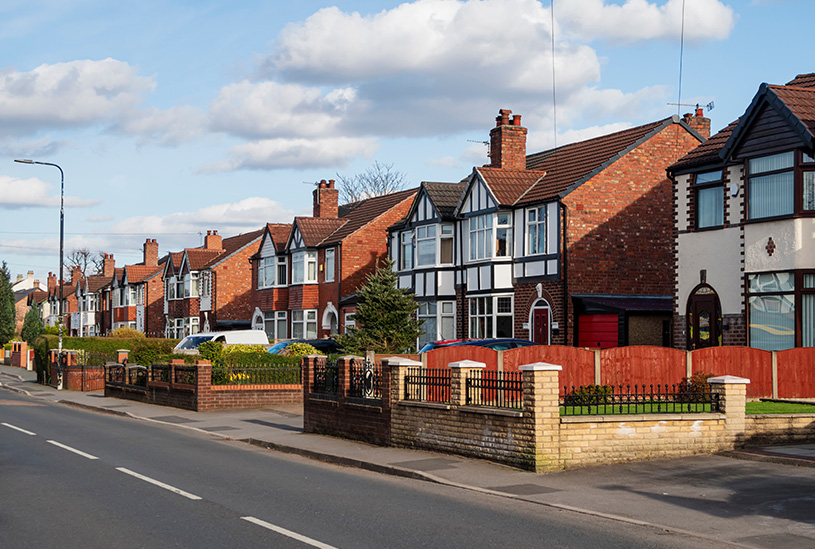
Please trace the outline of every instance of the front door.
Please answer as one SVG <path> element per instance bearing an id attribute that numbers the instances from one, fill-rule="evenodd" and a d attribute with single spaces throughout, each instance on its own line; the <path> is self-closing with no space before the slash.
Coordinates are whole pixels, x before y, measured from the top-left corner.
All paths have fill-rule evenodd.
<path id="1" fill-rule="evenodd" d="M 688 337 L 690 350 L 721 345 L 719 323 L 720 316 L 717 297 L 715 291 L 707 286 L 702 286 L 695 291 L 689 300 L 688 309 L 688 320 L 689 332 Z"/>
<path id="2" fill-rule="evenodd" d="M 533 309 L 533 320 L 532 341 L 541 345 L 549 345 L 549 309 L 547 308 Z"/>

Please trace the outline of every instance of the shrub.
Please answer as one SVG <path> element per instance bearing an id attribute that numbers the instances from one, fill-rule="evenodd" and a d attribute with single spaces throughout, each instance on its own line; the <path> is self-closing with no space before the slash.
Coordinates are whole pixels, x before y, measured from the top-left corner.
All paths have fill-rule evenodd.
<path id="1" fill-rule="evenodd" d="M 37 373 L 37 382 L 41 384 L 50 384 L 50 352 L 49 338 L 41 336 L 33 344 L 35 360 L 35 365 Z"/>
<path id="2" fill-rule="evenodd" d="M 267 353 L 266 347 L 262 345 L 236 344 L 234 345 L 228 345 L 223 348 L 223 354 L 226 355 L 238 353 Z"/>
<path id="3" fill-rule="evenodd" d="M 45 326 L 43 334 L 45 335 L 49 335 L 58 336 L 59 328 L 56 326 Z"/>
<path id="4" fill-rule="evenodd" d="M 611 402 L 611 396 L 614 389 L 608 385 L 602 385 L 590 384 L 592 385 L 582 386 L 573 389 L 571 393 L 564 396 L 564 405 L 569 406 L 581 406 L 607 404 Z"/>
<path id="5" fill-rule="evenodd" d="M 293 343 L 286 347 L 281 351 L 281 355 L 289 357 L 298 357 L 298 358 L 309 355 L 322 355 L 324 354 L 311 345 L 306 343 Z"/>
<path id="6" fill-rule="evenodd" d="M 135 364 L 147 366 L 155 362 L 159 362 L 161 356 L 168 355 L 172 352 L 174 345 L 174 340 L 158 339 L 150 339 L 144 338 L 134 342 L 129 357 L 129 362 Z"/>
<path id="7" fill-rule="evenodd" d="M 110 338 L 131 339 L 145 339 L 146 337 L 144 333 L 134 328 L 128 327 L 121 327 L 114 330 L 110 333 Z"/>
<path id="8" fill-rule="evenodd" d="M 223 364 L 224 345 L 220 342 L 208 341 L 199 345 L 198 349 L 201 360 L 209 360 L 213 366 L 213 371 L 215 366 L 222 366 Z"/>
<path id="9" fill-rule="evenodd" d="M 705 400 L 706 396 L 710 391 L 710 385 L 707 381 L 707 378 L 714 377 L 712 373 L 698 372 L 689 377 L 683 378 L 679 384 L 677 390 L 677 400 L 684 402 L 689 402 Z"/>

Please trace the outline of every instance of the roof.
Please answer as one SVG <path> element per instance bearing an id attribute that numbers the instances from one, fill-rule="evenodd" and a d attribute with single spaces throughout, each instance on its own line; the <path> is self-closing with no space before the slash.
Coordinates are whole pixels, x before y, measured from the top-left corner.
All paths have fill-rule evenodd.
<path id="1" fill-rule="evenodd" d="M 690 132 L 694 131 L 678 118 L 678 115 L 643 125 L 587 140 L 566 145 L 547 151 L 527 156 L 527 169 L 546 173 L 540 180 L 513 204 L 531 203 L 550 199 L 558 196 L 562 197 L 590 179 L 631 150 L 663 129 L 673 123 L 679 123 L 687 127 Z"/>
<path id="2" fill-rule="evenodd" d="M 414 197 L 418 189 L 415 188 L 375 197 L 344 205 L 339 207 L 339 217 L 346 222 L 323 240 L 322 244 L 330 244 L 339 243 L 344 239 L 399 204 Z"/>
<path id="3" fill-rule="evenodd" d="M 184 252 L 191 271 L 198 271 L 206 266 L 215 259 L 225 253 L 224 251 L 219 249 L 215 250 L 199 248 L 187 248 Z"/>
<path id="4" fill-rule="evenodd" d="M 514 205 L 546 175 L 546 171 L 536 170 L 522 170 L 503 168 L 481 167 L 473 169 L 487 184 L 500 205 Z"/>
<path id="5" fill-rule="evenodd" d="M 276 224 L 271 223 L 267 223 L 266 227 L 275 245 L 275 250 L 279 253 L 284 252 L 288 237 L 291 231 L 292 224 L 284 224 L 280 223 Z"/>
<path id="6" fill-rule="evenodd" d="M 784 119 L 801 141 L 811 147 L 815 144 L 815 73 L 799 75 L 785 85 L 772 85 L 763 83 L 743 115 L 698 147 L 669 167 L 669 173 L 680 173 L 700 166 L 722 164 L 726 163 L 731 155 L 765 106 L 770 106 Z"/>
<path id="7" fill-rule="evenodd" d="M 36 289 L 28 295 L 28 304 L 38 303 L 36 304 L 42 303 L 48 300 L 48 292 L 40 289 Z"/>
<path id="8" fill-rule="evenodd" d="M 344 219 L 332 218 L 295 217 L 295 224 L 300 232 L 306 247 L 316 247 L 339 228 L 348 222 Z"/>
<path id="9" fill-rule="evenodd" d="M 125 268 L 127 275 L 128 282 L 129 284 L 142 282 L 163 271 L 163 265 L 151 266 L 147 266 L 140 264 L 126 266 Z"/>
<path id="10" fill-rule="evenodd" d="M 91 275 L 85 278 L 87 293 L 96 293 L 107 285 L 111 284 L 114 278 L 113 276 L 107 277 L 100 275 Z"/>
<path id="11" fill-rule="evenodd" d="M 453 219 L 455 209 L 462 194 L 466 188 L 466 180 L 458 183 L 424 182 L 421 184 L 427 194 L 438 212 L 443 219 Z"/>

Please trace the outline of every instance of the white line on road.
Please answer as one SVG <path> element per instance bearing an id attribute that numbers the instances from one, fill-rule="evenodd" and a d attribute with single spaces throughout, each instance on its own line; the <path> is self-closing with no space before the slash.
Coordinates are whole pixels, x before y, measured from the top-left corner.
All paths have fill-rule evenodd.
<path id="1" fill-rule="evenodd" d="M 116 467 L 117 470 L 165 489 L 185 497 L 192 500 L 200 500 L 203 498 L 200 497 L 172 486 L 151 478 L 122 467 Z"/>
<path id="2" fill-rule="evenodd" d="M 332 546 L 307 537 L 281 527 L 269 523 L 254 517 L 248 516 L 242 517 L 242 519 L 294 539 L 309 545 L 323 549 L 337 549 Z"/>
<path id="3" fill-rule="evenodd" d="M 60 443 L 53 440 L 47 440 L 47 442 L 51 444 L 59 447 L 91 460 L 97 460 L 97 457 Z"/>
<path id="4" fill-rule="evenodd" d="M 7 427 L 18 431 L 29 435 L 35 436 L 37 434 L 32 432 L 16 426 L 6 423 L 2 423 L 2 425 Z"/>

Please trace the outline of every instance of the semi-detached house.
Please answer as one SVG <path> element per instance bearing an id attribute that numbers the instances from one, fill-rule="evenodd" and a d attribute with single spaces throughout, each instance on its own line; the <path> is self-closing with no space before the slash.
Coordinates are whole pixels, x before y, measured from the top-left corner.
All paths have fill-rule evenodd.
<path id="1" fill-rule="evenodd" d="M 502 109 L 490 134 L 490 165 L 475 168 L 461 183 L 423 183 L 406 219 L 391 227 L 389 244 L 400 287 L 414 291 L 426 331 L 418 343 L 440 339 L 510 337 L 529 339 L 541 344 L 562 344 L 600 348 L 636 344 L 670 344 L 673 251 L 671 184 L 664 169 L 709 136 L 709 120 L 701 116 L 672 117 L 626 130 L 526 156 L 526 129 L 520 125 L 520 117 Z"/>
<path id="2" fill-rule="evenodd" d="M 112 330 L 122 327 L 130 327 L 144 333 L 149 337 L 164 337 L 164 325 L 163 303 L 164 287 L 162 275 L 167 257 L 159 258 L 159 246 L 155 239 L 147 239 L 143 246 L 143 260 L 140 264 L 127 265 L 121 269 L 117 269 L 117 274 L 111 285 Z"/>

